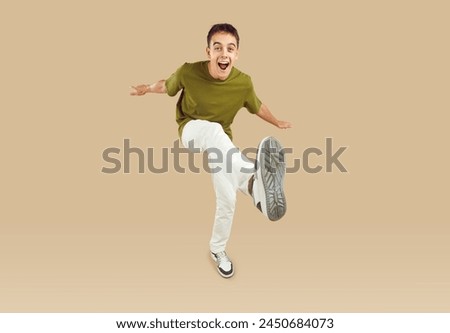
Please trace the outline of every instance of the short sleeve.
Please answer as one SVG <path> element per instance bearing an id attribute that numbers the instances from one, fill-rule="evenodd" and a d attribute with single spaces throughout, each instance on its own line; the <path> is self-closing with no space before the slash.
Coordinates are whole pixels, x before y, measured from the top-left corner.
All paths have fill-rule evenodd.
<path id="1" fill-rule="evenodd" d="M 249 91 L 246 97 L 244 102 L 244 106 L 250 113 L 254 114 L 258 113 L 262 104 L 262 103 L 255 93 L 252 81 L 250 80 L 250 86 L 248 91 Z"/>
<path id="2" fill-rule="evenodd" d="M 179 68 L 165 81 L 165 85 L 167 93 L 170 96 L 175 96 L 182 88 L 183 90 L 183 73 L 185 64 Z"/>

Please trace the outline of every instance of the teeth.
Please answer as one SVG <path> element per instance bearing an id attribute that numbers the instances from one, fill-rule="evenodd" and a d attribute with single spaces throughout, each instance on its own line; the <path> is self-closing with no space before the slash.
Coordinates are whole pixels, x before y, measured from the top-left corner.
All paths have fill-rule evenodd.
<path id="1" fill-rule="evenodd" d="M 225 69 L 229 66 L 229 62 L 223 61 L 219 61 L 218 64 L 221 70 L 227 70 Z"/>

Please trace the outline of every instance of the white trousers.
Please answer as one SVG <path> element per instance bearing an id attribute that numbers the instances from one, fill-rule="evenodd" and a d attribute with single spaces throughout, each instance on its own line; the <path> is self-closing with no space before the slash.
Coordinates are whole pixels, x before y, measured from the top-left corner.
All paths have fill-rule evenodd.
<path id="1" fill-rule="evenodd" d="M 230 236 L 235 207 L 237 191 L 240 191 L 249 196 L 248 187 L 248 182 L 254 171 L 254 164 L 249 161 L 234 145 L 220 124 L 204 120 L 191 120 L 184 126 L 181 138 L 183 146 L 191 150 L 194 149 L 201 152 L 206 151 L 208 155 L 208 164 L 211 174 L 216 197 L 216 208 L 215 217 L 210 244 L 210 250 L 214 253 L 225 251 L 226 245 Z"/>

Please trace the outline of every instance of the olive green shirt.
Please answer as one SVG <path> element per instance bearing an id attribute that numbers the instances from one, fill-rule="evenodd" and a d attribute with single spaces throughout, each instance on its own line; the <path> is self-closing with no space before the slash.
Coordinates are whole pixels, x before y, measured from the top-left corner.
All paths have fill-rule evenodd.
<path id="1" fill-rule="evenodd" d="M 262 103 L 255 94 L 252 82 L 250 77 L 244 73 L 233 67 L 227 79 L 225 80 L 214 79 L 210 74 L 208 68 L 209 61 L 203 61 L 194 63 L 186 63 L 182 66 L 166 80 L 165 84 L 168 96 L 175 96 L 180 90 L 182 91 L 176 106 L 176 120 L 179 126 L 179 136 L 181 137 L 184 125 L 191 120 L 196 119 L 206 120 L 219 123 L 223 128 L 225 133 L 232 139 L 232 132 L 230 127 L 238 111 L 242 108 L 246 108 L 249 112 L 254 114 L 258 112 Z"/>

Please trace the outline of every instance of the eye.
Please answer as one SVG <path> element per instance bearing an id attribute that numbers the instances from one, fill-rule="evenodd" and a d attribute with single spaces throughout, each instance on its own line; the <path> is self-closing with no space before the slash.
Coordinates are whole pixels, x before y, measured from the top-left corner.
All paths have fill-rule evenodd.
<path id="1" fill-rule="evenodd" d="M 232 53 L 233 52 L 236 50 L 233 48 L 228 48 L 228 52 Z"/>
<path id="2" fill-rule="evenodd" d="M 216 51 L 220 51 L 221 49 L 221 47 L 215 47 L 214 50 Z"/>

